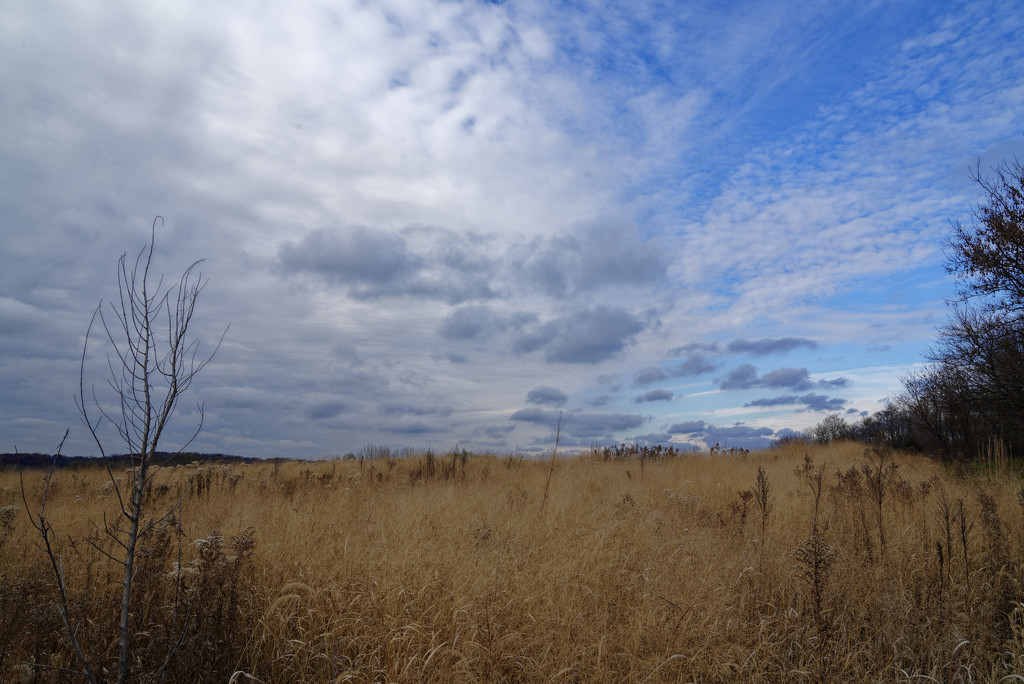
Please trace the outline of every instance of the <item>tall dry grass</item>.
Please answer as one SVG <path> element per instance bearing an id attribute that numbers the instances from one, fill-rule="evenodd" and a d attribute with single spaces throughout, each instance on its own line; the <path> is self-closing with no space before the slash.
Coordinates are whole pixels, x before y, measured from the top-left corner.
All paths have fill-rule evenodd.
<path id="1" fill-rule="evenodd" d="M 1024 675 L 1024 524 L 1022 484 L 1009 468 L 971 472 L 946 469 L 922 457 L 868 451 L 856 443 L 731 455 L 691 455 L 662 460 L 604 460 L 598 456 L 544 462 L 460 454 L 372 460 L 185 467 L 163 471 L 153 492 L 155 512 L 186 495 L 180 512 L 147 540 L 139 570 L 133 679 L 142 681 L 168 661 L 167 681 L 303 682 L 466 681 L 680 682 L 749 681 L 998 681 Z M 17 473 L 0 472 L 0 678 L 6 681 L 73 681 L 74 657 L 55 608 L 56 593 L 19 501 Z M 48 502 L 83 648 L 108 669 L 116 662 L 117 565 L 104 556 L 104 541 L 91 523 L 117 510 L 100 468 L 59 472 Z M 30 505 L 36 505 L 42 473 L 26 474 Z"/>

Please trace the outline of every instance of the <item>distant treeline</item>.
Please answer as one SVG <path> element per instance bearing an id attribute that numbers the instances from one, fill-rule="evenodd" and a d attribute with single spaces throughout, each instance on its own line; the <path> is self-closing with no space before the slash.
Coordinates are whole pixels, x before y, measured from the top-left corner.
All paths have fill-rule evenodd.
<path id="1" fill-rule="evenodd" d="M 55 455 L 36 453 L 2 453 L 0 457 L 0 468 L 47 468 L 55 461 L 58 468 L 69 468 L 88 466 L 98 463 L 101 459 L 94 456 L 70 456 L 61 454 Z M 198 461 L 224 463 L 251 463 L 260 461 L 261 459 L 216 453 L 212 454 L 196 453 L 157 452 L 154 459 L 155 463 L 166 466 L 178 466 Z M 131 456 L 127 454 L 109 455 L 106 460 L 112 465 L 127 466 L 131 463 Z"/>
<path id="2" fill-rule="evenodd" d="M 982 189 L 986 200 L 972 209 L 969 223 L 953 222 L 954 233 L 945 243 L 946 271 L 956 279 L 958 297 L 950 302 L 951 312 L 946 323 L 939 328 L 936 342 L 925 354 L 927 365 L 903 378 L 904 390 L 892 399 L 888 407 L 856 423 L 848 423 L 838 414 L 831 415 L 806 432 L 808 438 L 823 444 L 848 439 L 935 454 L 950 461 L 999 460 L 1024 457 L 1024 166 L 1017 159 L 994 168 L 995 177 L 983 177 L 977 168 L 972 175 Z"/>
<path id="3" fill-rule="evenodd" d="M 926 353 L 927 367 L 904 378 L 905 391 L 896 399 L 888 414 L 874 421 L 886 434 L 952 460 L 1024 455 L 1024 167 L 1017 159 L 994 169 L 994 177 L 983 177 L 977 169 L 972 176 L 984 191 L 985 201 L 972 209 L 969 224 L 953 221 L 954 233 L 945 244 L 947 272 L 956 278 L 958 296 L 952 303 L 950 318 L 939 330 L 935 345 Z"/>

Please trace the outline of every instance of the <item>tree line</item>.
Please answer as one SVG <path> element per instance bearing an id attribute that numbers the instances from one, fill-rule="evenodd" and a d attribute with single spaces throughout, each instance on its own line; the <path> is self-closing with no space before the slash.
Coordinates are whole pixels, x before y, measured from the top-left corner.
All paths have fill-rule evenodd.
<path id="1" fill-rule="evenodd" d="M 986 457 L 994 448 L 1010 456 L 1024 455 L 1024 166 L 1016 158 L 995 168 L 993 176 L 983 176 L 978 165 L 971 175 L 982 191 L 983 200 L 971 209 L 968 222 L 952 221 L 953 232 L 945 244 L 946 270 L 956 281 L 956 296 L 950 303 L 951 313 L 925 354 L 926 366 L 903 377 L 903 390 L 883 409 L 857 423 L 848 423 L 840 414 L 832 414 L 811 429 L 807 436 L 820 442 L 851 439 L 937 454 L 946 460 L 971 460 Z"/>

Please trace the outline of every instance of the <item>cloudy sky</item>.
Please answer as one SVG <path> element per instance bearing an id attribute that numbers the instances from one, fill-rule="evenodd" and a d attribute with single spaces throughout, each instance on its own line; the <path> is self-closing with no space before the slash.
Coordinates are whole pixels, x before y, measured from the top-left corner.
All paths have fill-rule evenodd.
<path id="1" fill-rule="evenodd" d="M 141 249 L 158 214 L 155 264 L 171 284 L 195 258 L 209 280 L 192 323 L 206 351 L 231 324 L 217 356 L 184 396 L 165 449 L 185 439 L 205 404 L 205 424 L 192 449 L 253 456 L 322 457 L 353 452 L 368 444 L 526 452 L 550 449 L 559 411 L 564 448 L 624 441 L 755 447 L 837 411 L 852 418 L 879 410 L 931 341 L 955 289 L 943 269 L 942 240 L 980 197 L 968 171 L 1024 153 L 1024 15 L 1015 1 L 903 1 L 484 2 L 420 0 L 166 3 L 5 0 L 0 15 L 0 451 L 51 451 L 69 426 L 68 453 L 96 454 L 73 403 L 85 332 L 97 303 L 117 297 L 116 259 Z M 90 346 L 86 383 L 108 407 L 103 346 Z"/>

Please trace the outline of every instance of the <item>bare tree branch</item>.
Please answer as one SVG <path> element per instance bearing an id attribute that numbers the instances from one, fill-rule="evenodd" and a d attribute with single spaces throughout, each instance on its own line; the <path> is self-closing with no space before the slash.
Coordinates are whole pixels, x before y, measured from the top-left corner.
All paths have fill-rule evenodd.
<path id="1" fill-rule="evenodd" d="M 199 356 L 199 340 L 190 338 L 190 328 L 196 304 L 207 282 L 197 270 L 202 261 L 193 262 L 173 286 L 165 288 L 161 277 L 154 288 L 150 282 L 157 226 L 163 219 L 157 216 L 152 223 L 150 240 L 130 264 L 125 253 L 118 260 L 119 297 L 105 307 L 102 301 L 90 320 L 81 356 L 79 386 L 76 404 L 83 422 L 98 449 L 118 501 L 120 519 L 111 523 L 104 516 L 103 533 L 121 548 L 116 557 L 90 540 L 94 549 L 123 566 L 122 594 L 120 606 L 117 682 L 128 682 L 132 639 L 131 624 L 132 590 L 140 539 L 175 513 L 188 491 L 159 515 L 147 517 L 150 485 L 163 464 L 156 462 L 159 446 L 181 396 L 218 351 L 227 332 L 227 326 L 209 356 Z M 85 374 L 90 342 L 97 318 L 112 352 L 107 354 L 107 386 L 115 399 L 116 410 L 105 405 L 94 387 L 86 394 Z M 129 464 L 123 485 L 117 478 L 100 433 L 104 425 L 109 425 L 127 449 Z M 38 529 L 50 554 L 57 583 L 65 597 L 62 571 L 49 546 L 52 535 L 40 509 Z M 196 438 L 204 422 L 203 406 L 199 404 L 199 423 L 182 450 Z M 76 650 L 88 674 L 91 665 L 76 643 Z M 65 601 L 65 625 L 73 638 L 73 631 Z M 177 647 L 173 649 L 159 671 L 164 673 Z"/>
<path id="2" fill-rule="evenodd" d="M 77 630 L 72 623 L 71 619 L 62 559 L 53 546 L 53 529 L 46 519 L 46 507 L 55 468 L 70 430 L 66 430 L 51 460 L 50 467 L 44 479 L 44 486 L 38 514 L 34 517 L 26 495 L 23 466 L 19 468 L 19 477 L 23 502 L 30 522 L 41 537 L 43 550 L 49 560 L 54 579 L 57 586 L 60 598 L 57 608 L 76 654 L 83 668 L 82 673 L 91 684 L 96 684 L 96 679 L 91 662 L 82 649 L 77 637 Z"/>

